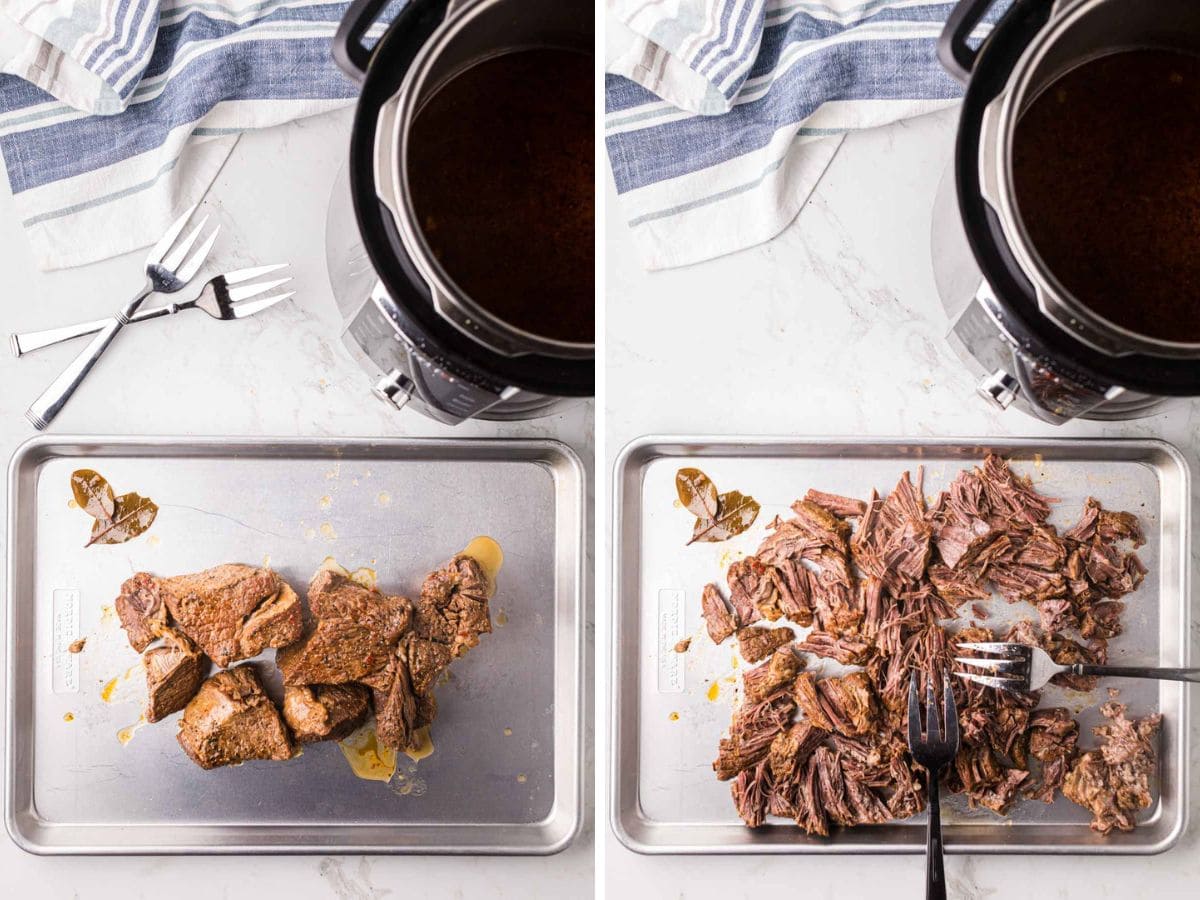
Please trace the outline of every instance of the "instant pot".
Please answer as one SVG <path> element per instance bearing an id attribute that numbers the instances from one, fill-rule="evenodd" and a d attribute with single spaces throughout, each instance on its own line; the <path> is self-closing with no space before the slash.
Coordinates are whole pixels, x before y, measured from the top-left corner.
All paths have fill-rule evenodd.
<path id="1" fill-rule="evenodd" d="M 1098 56 L 1123 50 L 1154 47 L 1200 53 L 1200 4 L 1192 0 L 1016 0 L 977 49 L 968 40 L 995 0 L 962 0 L 952 12 L 939 42 L 939 56 L 946 69 L 966 85 L 952 168 L 943 179 L 934 208 L 932 251 L 937 289 L 951 321 L 949 341 L 979 377 L 978 393 L 1002 409 L 1014 405 L 1048 422 L 1059 423 L 1075 418 L 1126 419 L 1149 415 L 1170 398 L 1200 396 L 1200 345 L 1158 340 L 1128 331 L 1098 315 L 1064 288 L 1039 258 L 1017 213 L 1012 181 L 1012 138 L 1015 122 L 1045 87 L 1068 71 Z"/>
<path id="2" fill-rule="evenodd" d="M 363 85 L 351 136 L 350 158 L 334 187 L 327 222 L 327 265 L 333 292 L 344 320 L 343 341 L 374 382 L 374 393 L 397 409 L 409 405 L 442 422 L 456 424 L 473 417 L 504 420 L 533 418 L 549 414 L 572 398 L 588 397 L 594 393 L 594 345 L 556 341 L 515 328 L 474 303 L 441 268 L 418 226 L 410 197 L 405 159 L 408 129 L 423 103 L 448 81 L 479 61 L 516 49 L 555 47 L 594 53 L 594 8 L 582 0 L 409 0 L 375 45 L 363 44 L 390 0 L 356 0 L 348 9 L 334 40 L 333 55 L 340 66 Z M 556 298 L 546 297 L 548 312 Z"/>

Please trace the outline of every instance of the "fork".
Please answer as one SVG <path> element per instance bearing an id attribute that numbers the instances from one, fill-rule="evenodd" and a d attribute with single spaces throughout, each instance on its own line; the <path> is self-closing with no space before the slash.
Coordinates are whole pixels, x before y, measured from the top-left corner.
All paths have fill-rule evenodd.
<path id="1" fill-rule="evenodd" d="M 908 745 L 914 761 L 926 769 L 928 804 L 926 885 L 926 900 L 945 900 L 946 894 L 943 860 L 943 846 L 940 817 L 939 781 L 942 773 L 956 758 L 959 748 L 959 726 L 955 702 L 949 676 L 943 674 L 944 729 L 939 725 L 937 707 L 932 678 L 928 679 L 926 709 L 926 736 L 922 736 L 921 713 L 916 671 L 910 678 L 908 705 Z"/>
<path id="2" fill-rule="evenodd" d="M 971 657 L 956 658 L 954 662 L 1001 674 L 986 675 L 969 672 L 955 672 L 958 677 L 994 688 L 1017 692 L 1029 692 L 1043 687 L 1050 679 L 1059 674 L 1069 674 L 1083 676 L 1110 676 L 1179 681 L 1200 683 L 1200 668 L 1163 668 L 1116 666 L 1080 663 L 1056 664 L 1046 651 L 1036 647 L 1012 642 L 968 642 L 955 645 L 962 649 L 1001 655 L 1002 659 Z"/>
<path id="3" fill-rule="evenodd" d="M 289 282 L 292 278 L 284 278 L 264 283 L 232 287 L 289 266 L 284 263 L 239 270 L 216 276 L 208 282 L 197 297 L 183 303 L 172 303 L 151 309 L 141 309 L 129 317 L 131 323 L 145 321 L 191 309 L 199 309 L 218 320 L 236 320 L 253 315 L 293 296 L 295 292 L 291 291 L 251 301 L 264 292 Z M 64 327 L 10 335 L 10 344 L 14 355 L 19 357 L 27 353 L 71 339 L 100 331 L 111 320 L 100 319 Z"/>
<path id="4" fill-rule="evenodd" d="M 87 347 L 33 403 L 25 415 L 38 430 L 44 429 L 58 414 L 123 326 L 129 322 L 147 296 L 152 292 L 173 293 L 184 287 L 195 275 L 211 251 L 220 228 L 214 228 L 205 241 L 189 256 L 207 221 L 207 215 L 176 247 L 176 242 L 197 208 L 194 204 L 176 220 L 150 252 L 145 263 L 146 282 L 137 295 L 121 308 L 116 317 L 108 319 Z"/>

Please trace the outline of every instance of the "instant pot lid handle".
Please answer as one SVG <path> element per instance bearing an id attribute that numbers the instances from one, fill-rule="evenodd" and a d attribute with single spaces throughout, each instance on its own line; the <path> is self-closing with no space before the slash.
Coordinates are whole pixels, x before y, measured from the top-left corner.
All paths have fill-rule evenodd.
<path id="1" fill-rule="evenodd" d="M 364 82 L 377 42 L 369 50 L 363 43 L 363 39 L 392 0 L 353 0 L 339 24 L 332 43 L 332 56 L 339 67 L 358 83 Z M 422 43 L 441 23 L 448 13 L 469 0 L 409 0 L 390 24 L 406 29 L 419 29 Z"/>
<path id="2" fill-rule="evenodd" d="M 974 30 L 985 16 L 995 0 L 961 0 L 951 12 L 937 43 L 937 51 L 939 60 L 948 73 L 961 83 L 966 84 L 969 80 L 979 52 L 977 48 L 972 48 L 967 42 Z"/>

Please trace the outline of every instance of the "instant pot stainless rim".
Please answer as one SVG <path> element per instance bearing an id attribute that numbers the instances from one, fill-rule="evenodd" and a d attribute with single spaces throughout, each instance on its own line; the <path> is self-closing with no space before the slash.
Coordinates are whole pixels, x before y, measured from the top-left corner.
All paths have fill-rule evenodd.
<path id="1" fill-rule="evenodd" d="M 390 162 L 391 185 L 396 186 L 396 197 L 386 205 L 393 210 L 399 235 L 414 265 L 430 287 L 436 307 L 440 297 L 449 298 L 469 315 L 462 320 L 446 319 L 473 338 L 485 342 L 504 355 L 537 354 L 570 359 L 594 358 L 595 342 L 568 342 L 542 336 L 514 326 L 481 307 L 459 287 L 438 261 L 421 228 L 410 190 L 408 143 L 405 137 L 421 107 L 422 92 L 427 87 L 433 65 L 459 34 L 490 9 L 507 0 L 463 0 L 457 4 L 452 2 L 446 18 L 417 55 L 395 94 L 384 105 L 397 104 L 385 127 L 382 110 L 380 126 L 388 128 L 388 134 L 381 133 Z M 493 54 L 497 56 L 524 49 L 521 45 L 509 45 Z M 494 57 L 481 57 L 472 61 L 469 67 Z"/>
<path id="2" fill-rule="evenodd" d="M 1081 340 L 1103 353 L 1115 356 L 1142 354 L 1188 359 L 1200 356 L 1200 342 L 1176 342 L 1151 337 L 1130 330 L 1100 315 L 1081 302 L 1055 275 L 1035 247 L 1022 218 L 1016 193 L 1012 164 L 1016 126 L 1020 113 L 1039 91 L 1048 87 L 1033 84 L 1039 66 L 1063 34 L 1096 9 L 1111 0 L 1073 0 L 1057 13 L 1033 39 L 1014 67 L 1002 95 L 991 102 L 1000 104 L 996 125 L 995 141 L 999 151 L 993 159 L 996 188 L 994 202 L 1010 250 L 1031 283 L 1042 311 Z M 1123 50 L 1129 47 L 1114 47 L 1080 59 L 1078 64 Z M 984 167 L 988 148 L 981 147 L 980 165 Z"/>

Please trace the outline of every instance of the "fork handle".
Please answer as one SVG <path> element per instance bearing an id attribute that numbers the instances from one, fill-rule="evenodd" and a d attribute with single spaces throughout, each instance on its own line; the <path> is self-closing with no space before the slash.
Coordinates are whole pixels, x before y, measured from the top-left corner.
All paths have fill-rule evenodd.
<path id="1" fill-rule="evenodd" d="M 1069 667 L 1072 674 L 1080 675 L 1165 680 L 1200 683 L 1200 668 L 1157 668 L 1083 664 L 1077 663 Z"/>
<path id="2" fill-rule="evenodd" d="M 943 860 L 943 847 L 940 817 L 940 798 L 939 783 L 941 771 L 927 771 L 928 779 L 927 793 L 928 797 L 927 848 L 926 857 L 926 900 L 946 900 L 946 889 Z"/>
<path id="3" fill-rule="evenodd" d="M 62 409 L 124 325 L 130 321 L 140 305 L 154 288 L 148 278 L 146 284 L 138 294 L 122 308 L 117 317 L 109 319 L 87 347 L 33 403 L 26 412 L 26 418 L 39 430 L 46 428 Z"/>
<path id="4" fill-rule="evenodd" d="M 62 327 L 23 333 L 10 334 L 10 345 L 14 356 L 20 357 L 24 354 L 76 338 L 99 332 L 109 323 L 110 319 L 106 318 Z M 140 322 L 178 312 L 182 306 L 172 303 L 167 305 L 146 310 L 140 310 L 129 317 L 130 322 Z"/>

